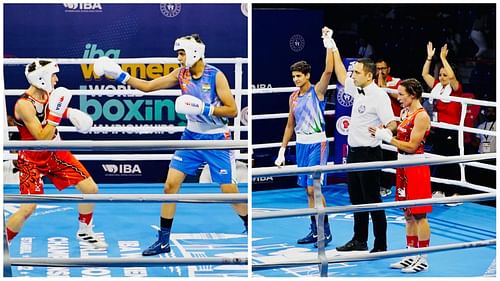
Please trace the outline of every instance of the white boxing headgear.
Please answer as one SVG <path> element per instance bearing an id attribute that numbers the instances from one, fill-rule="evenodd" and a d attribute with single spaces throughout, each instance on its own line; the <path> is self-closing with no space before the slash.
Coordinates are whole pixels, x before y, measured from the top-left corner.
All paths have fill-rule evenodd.
<path id="1" fill-rule="evenodd" d="M 174 51 L 184 50 L 186 55 L 186 66 L 191 67 L 200 59 L 204 58 L 205 49 L 205 45 L 196 41 L 194 37 L 190 36 L 187 36 L 176 39 L 174 46 Z"/>
<path id="2" fill-rule="evenodd" d="M 53 89 L 52 80 L 52 74 L 59 72 L 59 68 L 57 64 L 53 61 L 43 66 L 40 64 L 40 60 L 36 59 L 33 63 L 26 65 L 25 70 L 25 75 L 29 83 L 37 88 L 44 90 L 49 93 L 51 93 Z M 30 65 L 34 63 L 35 65 L 35 70 L 29 72 Z"/>

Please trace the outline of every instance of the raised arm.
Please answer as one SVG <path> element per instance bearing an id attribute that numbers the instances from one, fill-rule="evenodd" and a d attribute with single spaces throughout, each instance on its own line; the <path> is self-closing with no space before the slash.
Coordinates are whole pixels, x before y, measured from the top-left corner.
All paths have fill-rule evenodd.
<path id="1" fill-rule="evenodd" d="M 430 73 L 430 66 L 432 61 L 432 57 L 433 57 L 435 52 L 435 48 L 433 48 L 433 44 L 429 41 L 427 45 L 427 57 L 422 69 L 422 76 L 428 87 L 432 88 L 434 85 L 434 78 Z"/>
<path id="2" fill-rule="evenodd" d="M 450 84 L 453 90 L 455 91 L 457 90 L 459 86 L 459 82 L 456 78 L 455 74 L 451 66 L 447 60 L 447 56 L 448 52 L 447 44 L 445 44 L 441 49 L 440 56 L 443 66 L 450 80 Z"/>
<path id="3" fill-rule="evenodd" d="M 333 70 L 333 55 L 332 50 L 336 47 L 331 36 L 332 32 L 330 28 L 324 27 L 323 30 L 323 36 L 324 45 L 326 49 L 325 62 L 325 68 L 319 81 L 316 85 L 315 90 L 320 100 L 323 100 L 328 87 Z"/>

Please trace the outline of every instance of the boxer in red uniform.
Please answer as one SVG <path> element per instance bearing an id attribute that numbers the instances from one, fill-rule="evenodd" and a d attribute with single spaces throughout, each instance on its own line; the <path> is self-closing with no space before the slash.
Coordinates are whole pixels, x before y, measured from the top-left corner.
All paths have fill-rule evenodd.
<path id="1" fill-rule="evenodd" d="M 397 132 L 397 137 L 393 138 L 391 133 L 388 129 L 382 128 L 369 128 L 370 131 L 375 137 L 393 145 L 398 148 L 398 159 L 414 159 L 423 158 L 424 154 L 424 144 L 430 130 L 430 118 L 420 103 L 420 99 L 422 95 L 423 89 L 420 83 L 415 79 L 408 79 L 401 82 L 398 89 L 399 95 L 398 99 L 403 107 L 401 122 L 398 127 Z M 430 179 L 430 171 L 428 166 L 396 168 L 396 200 L 411 200 L 432 198 Z M 406 230 L 407 245 L 409 248 L 422 247 L 429 247 L 430 229 L 427 219 L 427 213 L 432 212 L 432 206 L 422 206 L 405 208 Z M 401 261 L 391 264 L 391 268 L 401 269 L 402 272 L 409 273 L 413 273 L 423 271 L 428 269 L 427 259 L 425 255 L 404 257 Z"/>
<path id="2" fill-rule="evenodd" d="M 56 73 L 60 70 L 55 62 L 40 60 L 36 60 L 26 66 L 25 74 L 30 86 L 15 104 L 14 112 L 15 122 L 18 128 L 21 140 L 61 140 L 56 129 L 63 117 L 69 119 L 79 132 L 86 132 L 92 127 L 93 119 L 85 113 L 73 108 L 67 108 L 71 98 L 71 94 L 65 87 L 54 88 L 58 80 Z M 68 151 L 37 151 L 23 150 L 18 152 L 18 162 L 21 194 L 44 194 L 42 176 L 47 176 L 59 191 L 73 185 L 83 193 L 97 193 L 98 189 L 96 184 L 82 164 Z M 94 234 L 92 227 L 94 204 L 79 204 L 79 229 L 77 233 L 77 238 L 90 244 L 97 248 L 107 248 L 107 244 Z M 7 240 L 11 241 L 18 233 L 27 219 L 36 210 L 36 204 L 21 204 L 19 209 L 9 218 L 6 224 Z"/>

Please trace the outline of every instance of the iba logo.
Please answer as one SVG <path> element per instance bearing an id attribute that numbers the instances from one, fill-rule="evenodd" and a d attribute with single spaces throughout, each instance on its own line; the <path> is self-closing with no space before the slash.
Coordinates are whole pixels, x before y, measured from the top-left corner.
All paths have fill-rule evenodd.
<path id="1" fill-rule="evenodd" d="M 142 173 L 141 169 L 139 164 L 102 164 L 102 167 L 105 172 L 106 177 L 107 176 L 140 176 Z"/>
<path id="2" fill-rule="evenodd" d="M 65 12 L 78 12 L 76 13 L 83 12 L 87 12 L 85 13 L 92 12 L 102 12 L 102 7 L 100 3 L 66 3 L 64 4 L 63 4 L 65 8 Z"/>

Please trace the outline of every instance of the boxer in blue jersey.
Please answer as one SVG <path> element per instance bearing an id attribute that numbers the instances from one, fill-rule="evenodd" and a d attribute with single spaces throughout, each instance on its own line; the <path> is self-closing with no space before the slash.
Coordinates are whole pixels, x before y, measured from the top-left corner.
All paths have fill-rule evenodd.
<path id="1" fill-rule="evenodd" d="M 319 82 L 315 85 L 311 84 L 310 79 L 311 66 L 306 61 L 300 61 L 293 64 L 290 68 L 292 75 L 293 81 L 299 89 L 290 95 L 289 104 L 289 115 L 282 142 L 275 164 L 279 167 L 285 163 L 285 154 L 286 148 L 294 132 L 296 136 L 296 158 L 298 167 L 308 167 L 318 165 L 326 165 L 328 154 L 328 145 L 325 130 L 325 120 L 324 115 L 325 103 L 324 99 L 333 69 L 333 60 L 332 49 L 337 47 L 331 44 L 331 30 L 323 28 L 323 36 L 322 36 L 326 50 L 326 63 L 324 71 Z M 314 207 L 314 191 L 312 175 L 300 175 L 298 178 L 298 184 L 306 188 L 309 209 Z M 301 244 L 314 243 L 317 247 L 317 232 L 316 217 L 311 215 L 311 230 L 305 237 L 298 240 L 297 243 Z M 325 216 L 324 224 L 325 234 L 325 246 L 332 241 L 332 237 L 328 221 L 328 216 Z M 326 206 L 326 200 L 322 197 L 323 206 Z"/>
<path id="2" fill-rule="evenodd" d="M 181 67 L 176 69 L 168 75 L 148 81 L 132 77 L 117 64 L 106 57 L 99 58 L 94 65 L 94 71 L 98 76 L 107 75 L 124 84 L 128 84 L 137 89 L 147 92 L 180 86 L 182 95 L 175 100 L 175 111 L 187 115 L 187 127 L 183 133 L 182 140 L 227 140 L 231 138 L 228 126 L 228 119 L 237 116 L 238 110 L 227 80 L 225 76 L 219 69 L 204 62 L 205 46 L 197 34 L 192 35 L 181 37 L 176 40 L 174 46 Z M 238 193 L 238 188 L 233 176 L 235 161 L 230 150 L 181 150 L 176 151 L 170 164 L 164 188 L 164 194 L 176 194 L 187 175 L 195 175 L 198 168 L 206 162 L 209 166 L 213 181 L 219 183 L 223 193 Z M 170 252 L 169 238 L 171 231 L 176 204 L 162 204 L 161 210 L 160 227 L 158 240 L 143 252 L 144 257 Z M 248 215 L 247 204 L 231 204 L 243 221 L 246 229 L 248 224 Z"/>

